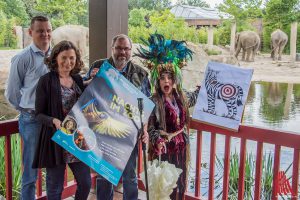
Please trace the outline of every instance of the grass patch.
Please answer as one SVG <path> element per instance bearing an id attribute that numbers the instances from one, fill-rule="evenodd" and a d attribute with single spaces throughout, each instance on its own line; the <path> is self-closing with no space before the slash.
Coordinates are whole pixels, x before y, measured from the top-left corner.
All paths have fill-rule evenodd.
<path id="1" fill-rule="evenodd" d="M 204 50 L 209 56 L 212 55 L 218 55 L 223 54 L 221 53 L 223 52 L 212 49 L 206 49 Z"/>
<path id="2" fill-rule="evenodd" d="M 1 47 L 0 45 L 0 50 L 14 50 L 16 48 L 8 47 Z"/>

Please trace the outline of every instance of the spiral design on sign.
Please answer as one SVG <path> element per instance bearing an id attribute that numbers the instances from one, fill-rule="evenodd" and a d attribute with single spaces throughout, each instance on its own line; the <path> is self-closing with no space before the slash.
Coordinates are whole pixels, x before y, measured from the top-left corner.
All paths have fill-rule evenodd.
<path id="1" fill-rule="evenodd" d="M 224 85 L 221 89 L 221 95 L 225 98 L 230 98 L 234 96 L 235 96 L 236 92 L 236 87 L 230 84 L 228 84 Z"/>

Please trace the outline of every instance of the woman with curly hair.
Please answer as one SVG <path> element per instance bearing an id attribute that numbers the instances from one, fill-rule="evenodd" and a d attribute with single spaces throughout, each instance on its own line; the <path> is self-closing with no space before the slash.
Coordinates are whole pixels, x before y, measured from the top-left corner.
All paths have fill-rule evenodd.
<path id="1" fill-rule="evenodd" d="M 189 121 L 189 107 L 194 106 L 199 92 L 199 87 L 193 92 L 187 92 L 182 89 L 182 83 L 181 68 L 186 65 L 186 60 L 192 58 L 192 51 L 188 49 L 184 41 L 169 40 L 165 40 L 163 36 L 159 34 L 152 34 L 145 44 L 149 46 L 149 50 L 142 47 L 138 50 L 139 53 L 135 55 L 145 59 L 146 67 L 150 69 L 151 73 L 151 77 L 152 95 L 151 99 L 155 104 L 155 108 L 150 117 L 148 122 L 149 146 L 149 159 L 153 160 L 160 156 L 162 161 L 167 161 L 170 163 L 183 170 L 178 179 L 177 184 L 177 188 L 175 188 L 170 196 L 172 200 L 178 199 L 180 200 L 184 199 L 184 194 L 186 190 L 189 158 L 189 136 L 186 128 Z"/>
<path id="2" fill-rule="evenodd" d="M 82 200 L 87 199 L 90 190 L 91 184 L 90 170 L 88 166 L 83 163 L 67 152 L 60 146 L 50 139 L 56 131 L 61 128 L 62 121 L 74 105 L 84 89 L 83 81 L 79 73 L 83 66 L 83 63 L 78 49 L 70 41 L 62 41 L 53 47 L 51 54 L 45 61 L 50 71 L 39 79 L 36 92 L 36 101 L 35 105 L 36 117 L 41 124 L 41 129 L 33 163 L 33 168 L 46 168 L 46 185 L 47 199 L 52 200 L 60 200 L 62 195 L 64 179 L 64 174 L 67 163 L 72 171 L 77 183 L 77 188 L 75 196 L 75 199 Z"/>

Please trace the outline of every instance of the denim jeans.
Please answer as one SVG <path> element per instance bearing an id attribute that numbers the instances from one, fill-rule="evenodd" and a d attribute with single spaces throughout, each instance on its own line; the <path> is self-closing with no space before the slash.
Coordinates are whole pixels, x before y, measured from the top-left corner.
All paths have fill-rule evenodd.
<path id="1" fill-rule="evenodd" d="M 136 145 L 132 152 L 132 153 L 124 170 L 122 175 L 123 187 L 123 200 L 137 200 L 138 198 L 138 193 L 137 178 L 135 170 L 136 170 L 136 161 L 138 149 L 137 146 L 139 145 Z M 98 175 L 96 184 L 97 200 L 113 200 L 113 185 L 108 181 L 100 175 Z"/>
<path id="2" fill-rule="evenodd" d="M 32 167 L 32 163 L 34 158 L 35 148 L 39 135 L 40 128 L 40 124 L 36 121 L 34 114 L 32 114 L 25 112 L 21 112 L 19 119 L 19 129 L 20 135 L 23 141 L 23 153 L 22 157 L 23 167 L 22 181 L 21 196 L 21 200 L 34 200 L 35 198 L 35 185 L 37 178 L 37 169 L 33 169 Z"/>
<path id="3" fill-rule="evenodd" d="M 77 189 L 75 195 L 75 200 L 86 200 L 88 197 L 90 190 L 91 187 L 91 183 L 90 168 L 82 162 L 73 162 L 75 163 L 70 163 L 68 164 L 74 175 L 75 179 L 77 183 Z M 53 168 L 46 168 L 46 187 L 47 199 L 50 200 L 61 200 L 61 196 L 63 191 L 64 178 L 65 168 L 66 170 L 66 165 L 60 165 Z"/>

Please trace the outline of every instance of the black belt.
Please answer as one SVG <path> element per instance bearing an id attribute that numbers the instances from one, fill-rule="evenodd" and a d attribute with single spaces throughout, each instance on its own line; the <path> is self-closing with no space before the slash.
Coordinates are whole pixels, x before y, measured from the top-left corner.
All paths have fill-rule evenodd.
<path id="1" fill-rule="evenodd" d="M 24 112 L 31 114 L 35 114 L 35 110 L 28 108 L 21 108 L 21 111 Z"/>

